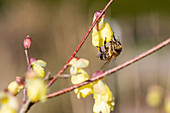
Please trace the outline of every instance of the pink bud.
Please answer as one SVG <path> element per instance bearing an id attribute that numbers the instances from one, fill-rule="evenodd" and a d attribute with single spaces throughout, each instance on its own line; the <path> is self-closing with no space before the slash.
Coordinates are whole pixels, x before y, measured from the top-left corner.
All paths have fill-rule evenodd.
<path id="1" fill-rule="evenodd" d="M 95 20 L 95 19 L 99 17 L 102 12 L 102 10 L 98 11 L 94 14 L 93 23 Z M 95 28 L 98 32 L 99 30 L 99 21 L 98 21 L 95 26 Z M 106 19 L 105 18 L 105 11 L 104 13 L 101 17 L 102 20 Z"/>
<path id="2" fill-rule="evenodd" d="M 30 48 L 31 43 L 32 41 L 30 37 L 29 36 L 28 34 L 27 36 L 24 40 L 23 44 L 25 48 L 26 49 Z"/>
<path id="3" fill-rule="evenodd" d="M 102 10 L 98 11 L 93 15 L 97 18 L 98 16 L 99 18 L 99 16 L 102 12 Z M 103 18 L 105 18 L 105 12 L 102 17 Z"/>
<path id="4" fill-rule="evenodd" d="M 102 70 L 99 70 L 95 72 L 92 76 L 93 77 L 95 77 L 104 73 Z"/>
<path id="5" fill-rule="evenodd" d="M 34 58 L 30 58 L 30 62 L 31 64 L 37 60 Z"/>
<path id="6" fill-rule="evenodd" d="M 22 78 L 18 76 L 17 75 L 16 80 L 17 84 L 19 85 L 23 85 L 24 87 L 25 82 L 26 81 Z"/>

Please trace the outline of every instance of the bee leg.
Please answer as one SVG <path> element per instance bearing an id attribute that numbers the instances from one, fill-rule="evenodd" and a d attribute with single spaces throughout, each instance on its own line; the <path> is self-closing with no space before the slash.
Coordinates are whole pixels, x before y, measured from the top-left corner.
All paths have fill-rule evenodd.
<path id="1" fill-rule="evenodd" d="M 109 43 L 110 43 L 111 50 L 113 51 L 113 49 L 114 43 L 112 39 Z"/>
<path id="2" fill-rule="evenodd" d="M 104 47 L 107 51 L 106 43 L 106 39 L 104 42 Z"/>
<path id="3" fill-rule="evenodd" d="M 114 42 L 117 42 L 117 38 L 116 40 L 115 35 L 113 35 Z"/>
<path id="4" fill-rule="evenodd" d="M 113 34 L 114 43 L 118 44 L 116 45 L 121 45 L 119 37 L 118 36 L 118 40 L 116 39 L 114 35 Z"/>
<path id="5" fill-rule="evenodd" d="M 106 42 L 107 44 L 106 39 L 105 37 L 104 46 L 105 52 L 108 52 L 109 48 L 109 47 L 106 46 Z"/>

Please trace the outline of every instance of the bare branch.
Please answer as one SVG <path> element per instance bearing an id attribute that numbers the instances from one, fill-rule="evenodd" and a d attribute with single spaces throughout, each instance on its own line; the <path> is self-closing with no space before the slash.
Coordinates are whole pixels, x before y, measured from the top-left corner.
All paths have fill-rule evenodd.
<path id="1" fill-rule="evenodd" d="M 110 0 L 109 2 L 105 7 L 102 12 L 99 16 L 99 17 L 95 19 L 95 20 L 92 24 L 83 38 L 75 50 L 72 54 L 71 56 L 61 70 L 51 79 L 47 85 L 47 87 L 51 86 L 61 74 L 62 72 L 63 74 L 63 71 L 67 68 L 69 63 L 79 50 L 87 38 L 90 33 L 97 22 L 108 8 L 114 0 Z M 20 113 L 26 113 L 34 103 L 31 103 L 28 99 L 25 105 L 24 103 L 23 106 L 21 108 Z M 29 55 L 26 53 L 29 51 L 25 51 L 26 55 Z M 27 60 L 27 62 L 29 62 L 28 59 Z M 29 57 L 27 56 L 26 56 L 26 58 Z"/>
<path id="2" fill-rule="evenodd" d="M 98 80 L 106 76 L 116 72 L 119 70 L 124 68 L 133 63 L 138 62 L 136 61 L 140 60 L 149 55 L 152 54 L 152 53 L 157 51 L 163 47 L 164 47 L 170 43 L 170 38 L 169 38 L 165 41 L 164 41 L 156 46 L 143 53 L 128 61 L 116 67 L 109 70 L 98 76 L 91 78 L 88 80 L 79 84 L 75 85 L 72 86 L 61 90 L 47 95 L 47 98 L 52 98 L 60 95 L 71 91 L 75 89 L 90 83 L 94 81 Z"/>
<path id="3" fill-rule="evenodd" d="M 52 85 L 61 73 L 63 73 L 63 71 L 67 68 L 69 63 L 79 50 L 87 38 L 90 33 L 97 22 L 108 8 L 114 0 L 110 0 L 109 2 L 105 7 L 102 12 L 99 16 L 99 17 L 94 20 L 96 21 L 94 21 L 85 35 L 75 50 L 72 54 L 68 61 L 66 63 L 63 67 L 56 75 L 57 76 L 54 76 L 52 80 L 50 80 L 47 86 L 48 86 Z"/>

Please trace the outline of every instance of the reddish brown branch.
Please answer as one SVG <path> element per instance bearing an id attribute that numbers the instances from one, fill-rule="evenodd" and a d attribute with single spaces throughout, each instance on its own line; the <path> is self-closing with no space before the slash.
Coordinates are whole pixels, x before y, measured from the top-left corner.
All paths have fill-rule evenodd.
<path id="1" fill-rule="evenodd" d="M 156 51 L 169 44 L 170 42 L 170 38 L 165 41 L 152 48 L 136 57 L 116 67 L 107 71 L 100 75 L 92 78 L 82 83 L 75 85 L 72 86 L 61 90 L 47 95 L 48 99 L 49 98 L 55 97 L 60 95 L 71 91 L 84 85 L 88 84 L 92 82 L 100 79 L 106 76 L 116 72 L 121 69 L 124 68 L 129 65 L 138 61 L 139 60 L 140 60 L 145 57 Z"/>
<path id="2" fill-rule="evenodd" d="M 57 76 L 54 76 L 52 80 L 50 80 L 47 86 L 48 86 L 52 85 L 60 74 L 64 72 L 63 71 L 67 68 L 69 63 L 79 50 L 85 41 L 92 30 L 96 23 L 101 17 L 111 4 L 114 0 L 110 0 L 110 1 L 105 7 L 102 12 L 99 16 L 99 17 L 94 20 L 96 21 L 94 21 L 85 35 L 75 50 L 72 54 L 68 61 L 66 63 L 63 67 L 56 75 Z"/>
<path id="3" fill-rule="evenodd" d="M 31 66 L 29 55 L 28 50 L 28 48 L 26 48 L 25 51 L 26 58 L 28 66 L 28 70 L 30 70 Z"/>

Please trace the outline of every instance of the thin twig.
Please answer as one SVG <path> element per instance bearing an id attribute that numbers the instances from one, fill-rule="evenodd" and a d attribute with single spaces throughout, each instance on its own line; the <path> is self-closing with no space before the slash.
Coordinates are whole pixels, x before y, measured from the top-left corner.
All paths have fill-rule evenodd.
<path id="1" fill-rule="evenodd" d="M 31 42 L 32 42 L 30 37 L 29 36 L 28 34 L 27 36 L 24 40 L 23 44 L 25 49 L 25 54 L 28 66 L 28 70 L 26 71 L 30 71 L 31 67 L 31 63 L 29 55 L 28 48 L 30 48 L 31 44 Z M 23 104 L 27 103 L 26 102 L 27 90 L 25 86 L 23 89 Z M 25 80 L 25 75 L 24 78 Z"/>
<path id="2" fill-rule="evenodd" d="M 28 48 L 25 48 L 25 53 L 28 66 L 28 70 L 30 70 L 31 66 L 30 58 L 29 57 Z"/>
<path id="3" fill-rule="evenodd" d="M 111 4 L 114 0 L 110 0 L 109 2 L 105 7 L 102 12 L 99 16 L 99 17 L 94 20 L 96 21 L 94 21 L 85 35 L 75 50 L 72 54 L 68 61 L 66 63 L 63 67 L 56 75 L 57 76 L 54 76 L 52 80 L 51 79 L 47 85 L 48 86 L 52 85 L 61 73 L 63 73 L 63 71 L 67 68 L 69 63 L 79 50 L 85 41 L 92 30 L 96 23 L 101 17 Z"/>
<path id="4" fill-rule="evenodd" d="M 95 77 L 91 78 L 88 80 L 79 84 L 75 85 L 72 86 L 61 90 L 47 95 L 47 98 L 52 98 L 60 95 L 71 91 L 75 89 L 90 83 L 94 81 L 98 80 L 106 76 L 116 72 L 121 69 L 126 67 L 131 64 L 137 62 L 139 60 L 140 60 L 145 57 L 156 51 L 157 51 L 163 47 L 164 47 L 170 43 L 170 38 L 168 39 L 165 41 L 164 41 L 156 46 L 143 53 L 132 59 L 114 68 L 107 71 L 102 74 Z"/>
<path id="5" fill-rule="evenodd" d="M 31 68 L 31 64 L 28 51 L 28 48 L 25 48 L 25 53 L 28 66 L 28 72 Z M 25 87 L 23 90 L 23 104 L 27 103 L 26 102 L 26 94 L 27 96 L 26 92 L 27 94 L 27 89 Z"/>

